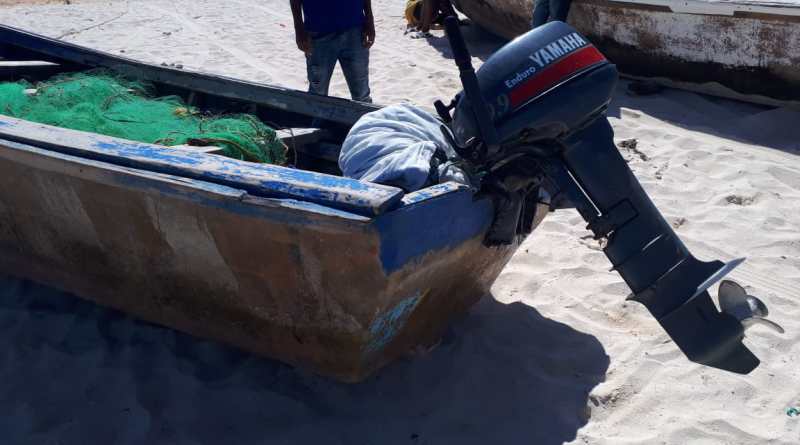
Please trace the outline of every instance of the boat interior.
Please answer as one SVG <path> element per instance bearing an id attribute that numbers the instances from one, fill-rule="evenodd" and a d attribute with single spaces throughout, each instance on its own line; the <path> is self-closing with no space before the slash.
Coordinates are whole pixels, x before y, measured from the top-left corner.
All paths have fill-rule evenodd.
<path id="1" fill-rule="evenodd" d="M 287 149 L 287 166 L 309 171 L 340 176 L 341 172 L 338 167 L 338 158 L 341 145 L 351 124 L 345 119 L 332 120 L 306 113 L 291 111 L 294 107 L 276 107 L 273 100 L 259 100 L 259 94 L 252 94 L 257 87 L 263 90 L 263 86 L 239 81 L 187 72 L 169 67 L 159 67 L 135 63 L 118 63 L 123 59 L 109 60 L 113 66 L 91 63 L 83 64 L 14 45 L 0 43 L 0 82 L 13 82 L 23 80 L 33 83 L 46 80 L 57 74 L 86 71 L 99 68 L 106 68 L 118 74 L 151 83 L 154 88 L 154 97 L 178 96 L 188 105 L 203 113 L 220 114 L 243 113 L 253 115 L 264 123 L 277 131 L 279 137 Z M 352 115 L 353 122 L 361 114 L 372 111 L 373 106 L 332 98 L 319 98 L 335 106 L 338 101 L 346 104 L 355 111 Z M 226 94 L 215 94 L 213 86 L 208 85 L 211 78 L 225 87 Z M 214 147 L 195 147 L 205 153 L 215 154 Z M 268 87 L 283 92 L 289 91 L 276 87 Z M 303 94 L 298 92 L 290 92 L 295 95 Z"/>

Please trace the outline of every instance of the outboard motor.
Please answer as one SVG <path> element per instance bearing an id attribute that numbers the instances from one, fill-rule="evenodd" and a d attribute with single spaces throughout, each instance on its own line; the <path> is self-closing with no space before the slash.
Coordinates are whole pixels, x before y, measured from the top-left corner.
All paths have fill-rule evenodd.
<path id="1" fill-rule="evenodd" d="M 616 69 L 590 42 L 564 22 L 551 22 L 516 39 L 489 58 L 476 74 L 456 21 L 452 16 L 446 22 L 446 29 L 465 89 L 448 106 L 438 101 L 435 106 L 448 127 L 443 128 L 462 159 L 462 163 L 480 183 L 480 190 L 495 199 L 495 221 L 485 240 L 490 245 L 515 243 L 530 231 L 537 207 L 546 201 L 550 209 L 573 207 L 583 216 L 613 266 L 632 290 L 631 299 L 643 303 L 690 360 L 745 375 L 758 366 L 759 360 L 742 343 L 745 328 L 758 320 L 781 331 L 780 327 L 764 320 L 766 306 L 729 280 L 719 287 L 722 312 L 718 311 L 707 290 L 744 260 L 738 259 L 726 264 L 720 261 L 704 262 L 693 257 L 645 193 L 614 144 L 612 128 L 604 115 L 619 75 Z"/>

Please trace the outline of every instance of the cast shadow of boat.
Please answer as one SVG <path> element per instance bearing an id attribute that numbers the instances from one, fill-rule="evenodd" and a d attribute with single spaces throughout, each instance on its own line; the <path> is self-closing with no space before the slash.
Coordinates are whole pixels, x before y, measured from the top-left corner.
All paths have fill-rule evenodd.
<path id="1" fill-rule="evenodd" d="M 610 361 L 598 339 L 540 315 L 535 309 L 520 303 L 505 305 L 487 297 L 451 329 L 437 349 L 415 359 L 398 361 L 364 383 L 353 385 L 339 384 L 212 342 L 204 341 L 134 319 L 43 286 L 17 280 L 0 280 L 0 377 L 5 382 L 0 392 L 0 427 L 9 443 L 40 443 L 58 439 L 59 443 L 228 443 L 457 444 L 514 443 L 558 444 L 575 439 L 577 430 L 588 422 L 588 393 L 603 380 Z"/>
<path id="2" fill-rule="evenodd" d="M 634 110 L 688 130 L 695 131 L 716 136 L 721 138 L 770 148 L 796 155 L 800 154 L 800 114 L 800 110 L 764 106 L 674 89 L 665 88 L 659 92 L 648 95 L 636 96 L 628 94 L 626 90 L 631 81 L 621 80 L 618 85 L 608 111 L 608 116 L 621 118 L 623 108 Z"/>

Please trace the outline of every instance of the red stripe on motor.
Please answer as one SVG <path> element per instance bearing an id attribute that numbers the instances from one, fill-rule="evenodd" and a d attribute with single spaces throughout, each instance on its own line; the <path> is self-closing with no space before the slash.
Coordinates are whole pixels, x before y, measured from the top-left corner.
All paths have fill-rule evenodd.
<path id="1" fill-rule="evenodd" d="M 606 60 L 604 56 L 593 46 L 588 46 L 573 53 L 559 61 L 547 67 L 539 74 L 520 85 L 519 87 L 511 91 L 510 96 L 511 106 L 515 107 L 555 85 L 560 81 L 572 74 L 587 67 Z"/>

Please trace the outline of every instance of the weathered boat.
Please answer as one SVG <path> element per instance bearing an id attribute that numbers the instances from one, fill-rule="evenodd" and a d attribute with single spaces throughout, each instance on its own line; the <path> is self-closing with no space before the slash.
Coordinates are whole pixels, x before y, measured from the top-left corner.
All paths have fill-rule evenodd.
<path id="1" fill-rule="evenodd" d="M 95 301 L 198 336 L 223 340 L 237 346 L 346 381 L 355 381 L 417 345 L 437 340 L 448 322 L 485 294 L 517 246 L 488 249 L 480 242 L 492 219 L 492 203 L 455 184 L 441 184 L 405 195 L 400 189 L 334 176 L 339 145 L 351 124 L 377 106 L 140 63 L 0 26 L 0 74 L 5 80 L 23 77 L 34 79 L 65 71 L 102 67 L 156 83 L 160 94 L 178 94 L 197 107 L 251 112 L 280 128 L 308 129 L 313 117 L 322 120 L 322 129 L 283 131 L 285 143 L 297 154 L 296 169 L 238 161 L 211 154 L 139 143 L 32 123 L 0 115 L 0 262 L 3 272 L 52 285 Z"/>
<path id="2" fill-rule="evenodd" d="M 797 106 L 800 100 L 800 3 L 793 0 L 783 1 L 735 0 L 717 1 L 699 0 L 573 0 L 568 21 L 600 48 L 625 74 L 637 78 L 647 78 L 666 85 L 716 95 L 771 105 Z M 510 39 L 529 31 L 534 0 L 454 0 L 455 5 L 475 22 L 496 34 Z"/>
<path id="3" fill-rule="evenodd" d="M 485 294 L 519 244 L 550 210 L 575 207 L 604 246 L 604 253 L 634 293 L 631 298 L 644 304 L 685 354 L 694 361 L 738 373 L 749 373 L 760 362 L 742 343 L 745 328 L 756 323 L 775 327 L 764 319 L 765 305 L 728 280 L 719 287 L 722 311 L 718 311 L 707 290 L 740 262 L 700 261 L 694 258 L 651 202 L 617 150 L 605 112 L 617 79 L 617 69 L 592 45 L 565 23 L 551 23 L 500 49 L 475 74 L 455 17 L 445 21 L 465 90 L 448 105 L 437 101 L 442 133 L 456 154 L 449 158 L 476 179 L 468 184 L 438 183 L 413 192 L 336 176 L 336 161 L 346 133 L 361 116 L 377 107 L 216 76 L 157 67 L 0 26 L 0 52 L 4 78 L 36 78 L 53 73 L 101 67 L 153 83 L 160 93 L 183 96 L 188 103 L 205 110 L 247 111 L 285 131 L 285 142 L 295 154 L 294 168 L 244 162 L 193 149 L 164 147 L 53 127 L 0 115 L 0 265 L 5 272 L 49 284 L 163 325 L 234 345 L 346 381 L 357 381 L 414 347 L 434 343 L 450 321 Z"/>

